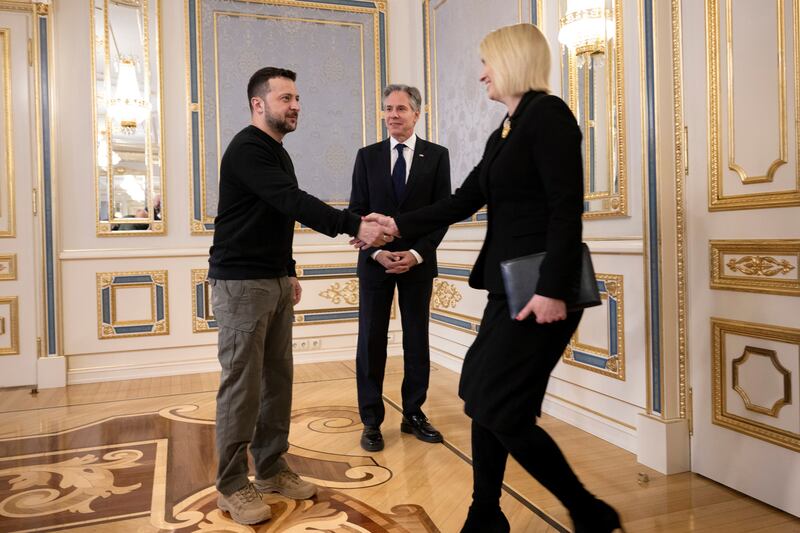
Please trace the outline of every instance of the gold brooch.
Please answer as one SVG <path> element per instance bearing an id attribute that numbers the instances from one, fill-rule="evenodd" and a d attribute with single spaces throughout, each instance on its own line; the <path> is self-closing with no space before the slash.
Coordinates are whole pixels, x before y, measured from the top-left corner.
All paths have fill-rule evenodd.
<path id="1" fill-rule="evenodd" d="M 504 121 L 501 133 L 501 138 L 504 139 L 508 136 L 511 130 L 511 122 L 509 117 L 507 117 Z"/>

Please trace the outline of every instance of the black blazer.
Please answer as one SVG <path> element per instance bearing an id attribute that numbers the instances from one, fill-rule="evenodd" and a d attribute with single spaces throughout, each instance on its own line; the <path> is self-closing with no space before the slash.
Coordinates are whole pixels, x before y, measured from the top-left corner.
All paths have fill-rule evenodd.
<path id="1" fill-rule="evenodd" d="M 363 216 L 375 212 L 393 216 L 421 208 L 451 195 L 449 154 L 446 148 L 424 140 L 418 137 L 416 143 L 408 178 L 403 198 L 396 199 L 390 171 L 390 143 L 389 139 L 364 147 L 358 151 L 355 162 L 349 210 Z M 390 251 L 405 251 L 413 248 L 423 258 L 423 262 L 402 275 L 407 281 L 428 280 L 438 275 L 436 249 L 447 231 L 447 227 L 441 225 L 424 232 L 419 232 L 414 239 L 400 238 L 382 247 Z M 379 282 L 386 278 L 385 268 L 370 257 L 376 250 L 372 248 L 359 252 L 358 273 L 360 280 L 368 282 Z"/>
<path id="2" fill-rule="evenodd" d="M 501 138 L 502 125 L 489 137 L 482 159 L 457 191 L 448 198 L 431 206 L 394 217 L 400 232 L 406 238 L 463 220 L 484 205 L 488 205 L 488 224 L 486 237 L 470 278 L 470 286 L 498 294 L 505 294 L 499 267 L 500 261 L 543 251 L 548 252 L 541 268 L 537 294 L 566 300 L 576 289 L 580 271 L 580 251 L 583 203 L 583 175 L 580 145 L 581 133 L 574 117 L 567 105 L 558 97 L 532 90 L 524 95 L 511 119 L 511 129 L 506 139 Z"/>

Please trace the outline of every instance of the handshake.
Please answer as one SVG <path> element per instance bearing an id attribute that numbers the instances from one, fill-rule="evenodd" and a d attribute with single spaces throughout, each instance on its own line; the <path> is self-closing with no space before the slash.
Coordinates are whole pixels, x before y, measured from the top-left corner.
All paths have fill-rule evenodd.
<path id="1" fill-rule="evenodd" d="M 358 249 L 364 249 L 372 247 L 378 248 L 400 236 L 399 231 L 393 218 L 377 213 L 372 213 L 362 219 L 357 236 L 350 240 L 349 243 Z"/>

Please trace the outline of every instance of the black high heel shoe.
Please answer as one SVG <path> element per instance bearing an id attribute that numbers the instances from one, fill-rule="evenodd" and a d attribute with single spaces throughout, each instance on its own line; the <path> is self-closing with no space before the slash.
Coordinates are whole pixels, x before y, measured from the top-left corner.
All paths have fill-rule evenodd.
<path id="1" fill-rule="evenodd" d="M 624 532 L 619 516 L 615 509 L 603 501 L 595 498 L 590 505 L 583 511 L 579 514 L 572 515 L 575 533 L 610 533 L 620 528 Z"/>
<path id="2" fill-rule="evenodd" d="M 486 508 L 474 504 L 470 506 L 467 518 L 460 532 L 461 533 L 510 533 L 510 526 L 508 520 L 502 512 L 499 506 Z"/>

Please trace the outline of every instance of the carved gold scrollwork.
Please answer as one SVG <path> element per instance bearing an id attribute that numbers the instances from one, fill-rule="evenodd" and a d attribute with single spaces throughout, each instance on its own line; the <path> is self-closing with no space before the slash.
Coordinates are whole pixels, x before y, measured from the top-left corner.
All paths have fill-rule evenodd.
<path id="1" fill-rule="evenodd" d="M 711 261 L 710 284 L 712 289 L 732 290 L 773 294 L 800 295 L 800 271 L 800 239 L 760 239 L 758 240 L 709 240 L 709 249 Z"/>
<path id="2" fill-rule="evenodd" d="M 462 296 L 456 286 L 440 279 L 436 279 L 433 284 L 432 307 L 436 309 L 442 309 L 455 308 L 462 299 Z"/>
<path id="3" fill-rule="evenodd" d="M 786 274 L 795 268 L 791 263 L 784 259 L 778 259 L 768 256 L 749 255 L 738 258 L 732 258 L 725 264 L 732 272 L 739 272 L 748 276 L 762 276 L 771 277 L 780 274 Z"/>
<path id="4" fill-rule="evenodd" d="M 141 483 L 120 487 L 115 485 L 114 471 L 143 465 L 137 462 L 144 454 L 138 450 L 128 449 L 111 452 L 104 455 L 101 462 L 96 455 L 90 454 L 72 458 L 58 463 L 28 465 L 0 470 L 0 477 L 13 476 L 9 481 L 12 491 L 23 491 L 12 495 L 0 502 L 0 515 L 12 518 L 25 518 L 50 515 L 66 511 L 84 513 L 93 513 L 91 506 L 94 499 L 130 493 L 142 487 Z M 61 478 L 57 488 L 53 488 L 48 484 L 55 474 Z"/>
<path id="5" fill-rule="evenodd" d="M 617 281 L 609 280 L 606 283 L 606 291 L 609 296 L 613 297 L 617 297 L 619 294 L 619 289 L 620 285 Z"/>
<path id="6" fill-rule="evenodd" d="M 349 280 L 342 285 L 338 282 L 333 284 L 325 290 L 319 293 L 319 296 L 330 300 L 335 304 L 340 304 L 343 302 L 349 305 L 357 305 L 359 301 L 359 287 L 358 280 Z"/>
<path id="7" fill-rule="evenodd" d="M 564 359 L 570 360 L 574 360 L 573 353 L 573 349 L 571 345 L 567 345 L 567 346 L 564 351 L 563 355 Z"/>

